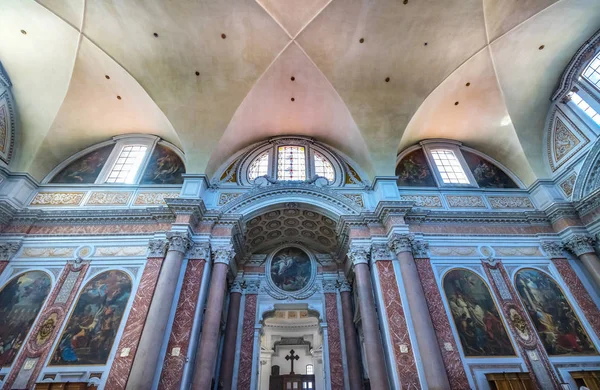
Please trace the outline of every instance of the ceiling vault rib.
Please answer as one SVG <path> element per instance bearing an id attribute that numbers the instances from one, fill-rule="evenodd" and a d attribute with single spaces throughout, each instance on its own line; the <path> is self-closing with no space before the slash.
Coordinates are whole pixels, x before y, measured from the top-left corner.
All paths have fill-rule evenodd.
<path id="1" fill-rule="evenodd" d="M 489 33 L 487 19 L 486 15 L 485 2 L 487 0 L 481 0 L 482 2 L 482 7 L 484 26 L 484 30 L 486 37 L 486 41 L 488 45 L 490 44 L 490 40 L 489 38 L 490 34 Z"/>
<path id="2" fill-rule="evenodd" d="M 263 5 L 261 1 L 257 0 L 255 0 L 262 9 L 274 20 L 276 24 L 280 26 L 281 28 L 292 41 L 294 38 L 277 18 Z"/>
<path id="3" fill-rule="evenodd" d="M 295 35 L 293 38 L 295 40 L 311 23 L 328 7 L 333 1 L 334 0 L 329 0 L 310 20 L 308 20 L 306 24 L 302 27 L 300 29 Z"/>

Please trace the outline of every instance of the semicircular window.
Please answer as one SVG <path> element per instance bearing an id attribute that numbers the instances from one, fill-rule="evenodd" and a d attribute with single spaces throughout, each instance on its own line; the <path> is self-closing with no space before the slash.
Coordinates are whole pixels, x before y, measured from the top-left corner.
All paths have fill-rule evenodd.
<path id="1" fill-rule="evenodd" d="M 422 149 L 418 149 L 408 154 L 401 160 L 396 169 L 396 174 L 398 178 L 397 184 L 400 186 L 436 187 L 435 180 L 429 167 L 424 153 Z"/>
<path id="2" fill-rule="evenodd" d="M 486 356 L 514 356 L 515 352 L 503 321 L 500 316 L 497 308 L 486 283 L 478 275 L 471 271 L 463 269 L 457 269 L 449 272 L 444 276 L 443 287 L 465 357 Z"/>
<path id="3" fill-rule="evenodd" d="M 252 181 L 261 176 L 267 175 L 268 171 L 269 152 L 265 152 L 257 157 L 250 165 L 248 172 L 248 179 Z"/>
<path id="4" fill-rule="evenodd" d="M 69 164 L 53 177 L 50 183 L 88 184 L 93 184 L 96 180 L 114 147 L 114 143 L 97 149 L 74 161 Z"/>
<path id="5" fill-rule="evenodd" d="M 515 282 L 518 293 L 522 300 L 541 340 L 548 354 L 552 356 L 559 355 L 583 355 L 598 354 L 588 335 L 562 290 L 554 280 L 546 274 L 535 269 L 523 269 L 516 274 Z"/>
<path id="6" fill-rule="evenodd" d="M 314 152 L 314 164 L 315 174 L 321 177 L 325 177 L 329 182 L 333 182 L 335 179 L 335 171 L 332 165 L 327 158 L 319 153 Z"/>
<path id="7" fill-rule="evenodd" d="M 63 331 L 49 364 L 54 366 L 77 365 L 101 365 L 106 364 L 111 351 L 132 290 L 131 280 L 127 274 L 121 271 L 111 270 L 97 275 L 86 284 L 81 291 L 72 313 Z"/>
<path id="8" fill-rule="evenodd" d="M 155 147 L 142 177 L 141 184 L 183 184 L 183 175 L 185 172 L 185 167 L 180 157 L 172 150 L 158 143 Z"/>
<path id="9" fill-rule="evenodd" d="M 474 153 L 469 152 L 465 150 L 462 150 L 462 154 L 479 187 L 484 188 L 519 188 L 517 184 L 501 169 L 489 161 Z"/>
<path id="10" fill-rule="evenodd" d="M 29 271 L 14 278 L 0 290 L 0 346 L 2 350 L 0 354 L 0 367 L 10 366 L 13 362 L 21 347 L 50 291 L 51 285 L 50 277 L 43 271 Z"/>

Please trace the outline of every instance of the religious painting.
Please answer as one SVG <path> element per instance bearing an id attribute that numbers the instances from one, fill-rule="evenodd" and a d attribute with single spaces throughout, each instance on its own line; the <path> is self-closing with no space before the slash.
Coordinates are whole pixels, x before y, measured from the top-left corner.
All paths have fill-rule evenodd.
<path id="1" fill-rule="evenodd" d="M 462 150 L 463 156 L 477 183 L 482 188 L 518 188 L 517 184 L 503 171 L 495 165 L 483 158 L 473 153 Z"/>
<path id="2" fill-rule="evenodd" d="M 121 271 L 112 270 L 100 274 L 87 283 L 82 290 L 69 320 L 60 338 L 49 365 L 99 365 L 106 364 L 114 342 L 126 307 L 130 296 L 132 287 L 130 279 L 127 274 Z"/>
<path id="3" fill-rule="evenodd" d="M 180 157 L 172 150 L 160 144 L 157 144 L 154 149 L 142 178 L 141 184 L 183 184 L 183 179 L 182 174 L 185 173 L 185 167 Z"/>
<path id="4" fill-rule="evenodd" d="M 52 178 L 51 183 L 80 184 L 93 184 L 96 180 L 111 152 L 114 146 L 113 144 L 99 148 L 76 160 L 71 163 Z"/>
<path id="5" fill-rule="evenodd" d="M 517 290 L 548 354 L 553 356 L 560 355 L 581 355 L 598 354 L 588 335 L 563 292 L 554 280 L 543 272 L 533 269 L 523 269 L 517 273 L 515 280 Z"/>
<path id="6" fill-rule="evenodd" d="M 281 250 L 275 254 L 271 262 L 270 271 L 271 279 L 276 286 L 282 290 L 290 292 L 298 291 L 306 287 L 310 280 L 312 275 L 312 267 L 310 259 L 307 253 L 300 249 L 295 247 L 290 247 Z"/>
<path id="7" fill-rule="evenodd" d="M 44 271 L 30 271 L 13 278 L 0 292 L 0 367 L 8 366 L 12 364 L 46 299 L 51 289 L 51 279 Z"/>
<path id="8" fill-rule="evenodd" d="M 463 350 L 466 357 L 495 356 L 514 356 L 515 352 L 503 321 L 500 316 L 498 310 L 487 286 L 483 280 L 473 272 L 463 269 L 457 269 L 449 272 L 444 278 L 443 287 Z"/>
<path id="9" fill-rule="evenodd" d="M 396 174 L 398 177 L 398 186 L 406 186 L 435 187 L 436 183 L 431 171 L 428 166 L 426 158 L 422 149 L 418 149 L 410 153 L 403 158 L 398 165 L 396 170 Z"/>

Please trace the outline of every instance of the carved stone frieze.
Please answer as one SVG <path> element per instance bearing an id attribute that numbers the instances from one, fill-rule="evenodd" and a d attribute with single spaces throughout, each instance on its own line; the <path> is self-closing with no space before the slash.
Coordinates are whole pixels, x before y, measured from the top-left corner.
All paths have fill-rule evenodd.
<path id="1" fill-rule="evenodd" d="M 370 250 L 370 246 L 362 245 L 354 245 L 349 248 L 348 257 L 353 265 L 364 264 L 368 264 L 369 262 Z"/>
<path id="2" fill-rule="evenodd" d="M 439 196 L 412 195 L 401 195 L 401 201 L 405 201 L 414 202 L 414 205 L 418 207 L 433 208 L 443 208 L 442 202 Z"/>
<path id="3" fill-rule="evenodd" d="M 561 244 L 554 242 L 543 242 L 542 244 L 542 248 L 545 253 L 551 258 L 557 258 L 562 257 L 564 256 L 563 252 L 564 248 Z"/>
<path id="4" fill-rule="evenodd" d="M 212 257 L 214 263 L 221 263 L 229 265 L 231 260 L 235 257 L 235 252 L 232 245 L 226 245 L 224 246 L 218 246 L 212 247 Z"/>
<path id="5" fill-rule="evenodd" d="M 564 241 L 564 247 L 577 256 L 579 256 L 588 253 L 594 253 L 594 248 L 595 240 L 590 236 L 582 234 L 576 234 Z"/>
<path id="6" fill-rule="evenodd" d="M 167 232 L 166 234 L 168 242 L 169 242 L 168 251 L 176 251 L 180 252 L 184 254 L 190 249 L 192 243 L 191 238 L 188 232 Z"/>
<path id="7" fill-rule="evenodd" d="M 30 204 L 30 206 L 79 206 L 84 197 L 87 192 L 39 192 L 33 199 Z"/>
<path id="8" fill-rule="evenodd" d="M 165 255 L 166 250 L 168 241 L 163 239 L 154 239 L 149 241 L 148 246 L 148 257 L 154 257 L 163 258 Z"/>
<path id="9" fill-rule="evenodd" d="M 165 205 L 165 198 L 176 198 L 179 196 L 179 192 L 139 192 L 136 197 L 134 203 L 135 206 L 144 205 Z"/>
<path id="10" fill-rule="evenodd" d="M 21 246 L 21 242 L 6 242 L 8 243 L 0 244 L 0 260 L 5 261 L 10 261 L 16 254 L 19 250 Z"/>
<path id="11" fill-rule="evenodd" d="M 449 206 L 452 208 L 487 208 L 481 196 L 473 196 L 471 195 L 467 196 L 447 195 L 445 196 Z"/>
<path id="12" fill-rule="evenodd" d="M 129 192 L 120 191 L 104 192 L 96 191 L 92 192 L 85 205 L 98 206 L 121 205 L 127 205 L 133 193 L 134 192 L 129 191 Z"/>
<path id="13" fill-rule="evenodd" d="M 534 209 L 534 205 L 528 197 L 518 196 L 488 196 L 487 198 L 490 203 L 491 207 L 495 209 Z"/>

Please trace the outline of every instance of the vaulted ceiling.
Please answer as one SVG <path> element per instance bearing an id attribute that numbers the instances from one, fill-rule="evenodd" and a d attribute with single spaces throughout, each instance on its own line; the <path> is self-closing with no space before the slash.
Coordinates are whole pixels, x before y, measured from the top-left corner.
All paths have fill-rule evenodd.
<path id="1" fill-rule="evenodd" d="M 184 149 L 189 173 L 213 173 L 231 154 L 256 141 L 275 135 L 307 135 L 332 145 L 356 161 L 371 175 L 393 175 L 397 152 L 423 139 L 437 137 L 459 140 L 494 157 L 516 173 L 526 184 L 548 176 L 543 153 L 544 122 L 550 103 L 549 98 L 565 66 L 581 44 L 600 28 L 600 1 L 594 0 L 182 0 L 172 1 L 156 0 L 5 0 L 0 3 L 0 59 L 12 80 L 21 129 L 12 170 L 28 172 L 39 179 L 71 154 L 114 135 L 138 132 L 156 134 Z"/>

